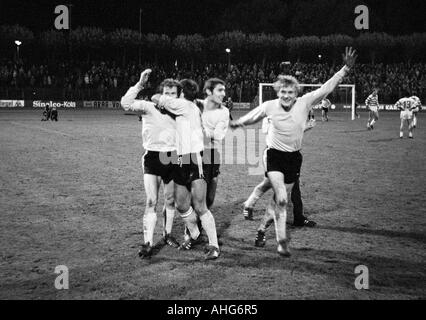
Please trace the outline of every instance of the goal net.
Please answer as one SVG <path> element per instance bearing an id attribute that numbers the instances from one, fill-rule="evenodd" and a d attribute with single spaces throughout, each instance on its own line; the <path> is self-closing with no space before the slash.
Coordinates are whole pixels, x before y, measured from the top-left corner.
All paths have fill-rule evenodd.
<path id="1" fill-rule="evenodd" d="M 331 93 L 326 97 L 330 100 L 331 104 L 330 112 L 336 111 L 337 112 L 344 112 L 349 115 L 353 121 L 355 118 L 355 84 L 341 84 Z M 264 102 L 270 100 L 276 99 L 277 95 L 273 87 L 273 83 L 259 83 L 259 105 Z M 299 95 L 300 96 L 311 91 L 318 89 L 322 84 L 300 84 L 302 91 Z M 320 104 L 312 106 L 314 110 L 321 109 Z"/>

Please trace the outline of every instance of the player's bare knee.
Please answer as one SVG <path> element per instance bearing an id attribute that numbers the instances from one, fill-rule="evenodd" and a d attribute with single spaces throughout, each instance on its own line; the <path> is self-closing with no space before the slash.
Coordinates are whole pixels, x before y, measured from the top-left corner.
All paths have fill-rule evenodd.
<path id="1" fill-rule="evenodd" d="M 197 201 L 193 203 L 193 207 L 195 211 L 198 215 L 202 215 L 208 211 L 206 204 L 203 202 L 199 202 Z"/>
<path id="2" fill-rule="evenodd" d="M 157 202 L 158 202 L 156 197 L 150 197 L 148 198 L 147 199 L 146 206 L 149 208 L 155 208 L 157 206 Z"/>
<path id="3" fill-rule="evenodd" d="M 176 203 L 176 207 L 175 207 L 176 209 L 180 214 L 185 213 L 189 210 L 190 206 L 189 206 L 185 204 L 180 204 Z"/>
<path id="4" fill-rule="evenodd" d="M 275 199 L 277 206 L 281 207 L 285 207 L 286 206 L 288 201 L 287 200 L 284 196 L 277 196 L 279 197 L 275 197 Z"/>

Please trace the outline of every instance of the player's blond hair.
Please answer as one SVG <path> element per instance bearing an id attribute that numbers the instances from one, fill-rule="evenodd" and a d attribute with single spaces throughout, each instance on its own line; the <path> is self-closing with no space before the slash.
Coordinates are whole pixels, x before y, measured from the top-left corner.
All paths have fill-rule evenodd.
<path id="1" fill-rule="evenodd" d="M 277 93 L 282 87 L 293 86 L 296 88 L 297 95 L 300 91 L 300 85 L 298 81 L 295 77 L 288 75 L 279 75 L 277 79 L 273 84 L 273 87 Z"/>

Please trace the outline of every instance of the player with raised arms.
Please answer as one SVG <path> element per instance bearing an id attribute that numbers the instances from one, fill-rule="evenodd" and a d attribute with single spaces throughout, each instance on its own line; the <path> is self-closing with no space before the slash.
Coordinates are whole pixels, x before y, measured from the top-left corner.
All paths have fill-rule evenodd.
<path id="1" fill-rule="evenodd" d="M 335 89 L 353 66 L 356 60 L 356 51 L 346 47 L 346 53 L 342 56 L 346 65 L 317 90 L 308 93 L 299 98 L 297 97 L 300 90 L 299 82 L 293 76 L 280 76 L 274 86 L 279 99 L 267 101 L 239 119 L 231 122 L 232 128 L 253 124 L 269 116 L 271 120 L 271 127 L 268 131 L 267 140 L 268 148 L 266 154 L 266 170 L 273 189 L 276 208 L 274 212 L 274 220 L 278 245 L 277 250 L 279 254 L 286 257 L 290 256 L 289 245 L 286 229 L 286 224 L 288 195 L 299 176 L 302 162 L 302 155 L 300 151 L 302 146 L 303 134 L 306 124 L 306 120 L 313 105 L 318 103 Z"/>
<path id="2" fill-rule="evenodd" d="M 164 158 L 176 159 L 176 123 L 170 116 L 163 114 L 156 109 L 153 102 L 142 100 L 136 100 L 137 95 L 143 88 L 148 80 L 152 69 L 147 69 L 142 72 L 140 79 L 136 85 L 130 88 L 121 100 L 122 107 L 127 111 L 137 111 L 142 113 L 142 136 L 145 153 L 142 158 L 142 164 L 144 175 L 144 187 L 146 195 L 146 206 L 143 219 L 144 243 L 139 252 L 140 258 L 150 257 L 152 253 L 154 231 L 157 220 L 156 208 L 158 201 L 158 193 L 162 180 L 164 184 L 165 209 L 163 208 L 164 225 L 163 228 L 163 239 L 167 245 L 178 248 L 179 244 L 171 234 L 175 211 L 173 173 L 175 166 L 171 160 L 168 164 L 160 160 Z M 181 93 L 181 88 L 180 83 L 172 79 L 165 79 L 159 87 L 163 95 L 176 98 Z"/>

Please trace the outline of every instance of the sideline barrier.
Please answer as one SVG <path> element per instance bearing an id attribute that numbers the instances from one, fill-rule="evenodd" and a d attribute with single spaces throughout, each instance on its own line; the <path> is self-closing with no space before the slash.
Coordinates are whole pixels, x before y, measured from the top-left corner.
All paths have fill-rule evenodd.
<path id="1" fill-rule="evenodd" d="M 21 108 L 25 106 L 25 104 L 24 100 L 0 100 L 0 108 L 10 108 L 21 107 Z"/>
<path id="2" fill-rule="evenodd" d="M 121 109 L 120 101 L 81 101 L 83 100 L 75 101 L 58 101 L 54 100 L 49 101 L 43 100 L 0 100 L 0 108 L 30 108 L 32 109 L 37 108 L 44 109 L 47 105 L 50 107 L 55 106 L 60 109 L 64 108 L 69 109 L 81 109 L 79 108 L 88 109 L 88 108 L 95 109 Z M 249 111 L 258 106 L 251 103 L 243 103 L 233 102 L 233 111 Z M 329 111 L 341 111 L 350 112 L 351 106 L 350 104 L 336 103 L 332 104 Z M 394 104 L 379 104 L 379 111 L 398 111 Z M 366 105 L 362 104 L 357 107 L 357 110 L 367 110 Z M 320 104 L 312 106 L 314 110 L 321 110 Z M 422 110 L 425 110 L 425 106 L 422 106 Z"/>

